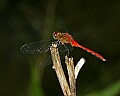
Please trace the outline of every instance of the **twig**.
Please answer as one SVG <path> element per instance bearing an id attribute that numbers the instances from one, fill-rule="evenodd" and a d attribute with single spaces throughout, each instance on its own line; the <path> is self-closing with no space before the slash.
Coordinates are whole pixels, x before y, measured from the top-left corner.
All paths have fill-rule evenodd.
<path id="1" fill-rule="evenodd" d="M 59 82 L 63 92 L 64 96 L 71 96 L 70 89 L 68 85 L 67 81 L 64 74 L 61 63 L 59 54 L 57 46 L 57 44 L 52 44 L 52 46 L 50 48 L 52 57 L 53 65 L 54 68 L 56 72 Z"/>
<path id="2" fill-rule="evenodd" d="M 76 83 L 74 71 L 74 67 L 73 58 L 68 58 L 66 55 L 65 57 L 65 62 L 67 67 L 69 79 L 70 87 L 70 89 L 72 96 L 76 96 Z"/>
<path id="3" fill-rule="evenodd" d="M 65 56 L 65 62 L 67 67 L 69 79 L 70 88 L 65 77 L 62 67 L 60 58 L 57 46 L 57 44 L 52 44 L 52 46 L 50 47 L 52 58 L 53 63 L 53 67 L 56 72 L 59 82 L 63 92 L 64 96 L 76 96 L 76 80 L 79 72 L 85 62 L 85 59 L 83 58 L 82 57 L 75 67 L 75 70 L 74 67 L 73 58 L 67 58 L 69 57 Z"/>

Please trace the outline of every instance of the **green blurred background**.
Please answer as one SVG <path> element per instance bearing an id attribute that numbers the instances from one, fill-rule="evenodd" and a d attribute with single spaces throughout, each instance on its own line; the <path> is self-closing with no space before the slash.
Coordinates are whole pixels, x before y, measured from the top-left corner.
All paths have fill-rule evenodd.
<path id="1" fill-rule="evenodd" d="M 93 56 L 82 50 L 78 48 L 73 48 L 75 49 L 71 53 L 74 59 L 75 65 L 82 56 L 86 59 L 86 62 L 78 76 L 77 83 L 77 96 L 120 96 L 120 1 L 118 0 L 57 0 L 0 0 L 0 60 L 0 96 L 63 96 L 62 92 L 54 71 L 53 72 L 52 65 L 40 68 L 39 64 L 47 54 L 32 55 L 28 55 L 22 54 L 19 50 L 22 45 L 28 42 L 43 40 L 50 38 L 52 38 L 52 33 L 55 31 L 61 31 L 65 32 L 67 27 L 68 31 L 74 34 L 74 38 L 81 44 L 103 55 L 107 60 L 106 62 L 103 62 Z M 59 21 L 59 18 L 61 18 L 64 24 L 62 27 Z"/>

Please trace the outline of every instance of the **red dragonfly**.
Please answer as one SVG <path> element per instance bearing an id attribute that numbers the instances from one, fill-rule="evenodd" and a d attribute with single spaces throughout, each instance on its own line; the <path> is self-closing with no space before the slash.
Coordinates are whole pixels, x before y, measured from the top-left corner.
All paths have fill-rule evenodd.
<path id="1" fill-rule="evenodd" d="M 78 47 L 90 53 L 96 57 L 103 61 L 106 61 L 106 59 L 101 55 L 83 46 L 79 44 L 74 40 L 70 34 L 66 33 L 62 33 L 58 31 L 53 33 L 53 38 L 55 39 L 54 43 L 57 43 L 59 47 L 60 43 L 61 45 L 65 45 L 67 43 L 71 45 L 73 47 Z M 28 43 L 23 45 L 20 49 L 22 53 L 32 54 L 37 53 L 41 53 L 49 51 L 50 49 L 51 44 L 49 44 L 49 41 L 50 40 L 46 41 L 40 41 Z M 46 44 L 47 42 L 48 44 Z"/>
<path id="2" fill-rule="evenodd" d="M 104 57 L 97 53 L 79 44 L 73 39 L 71 35 L 67 33 L 55 32 L 53 34 L 53 38 L 56 40 L 60 41 L 62 44 L 67 43 L 68 43 L 72 46 L 74 47 L 78 47 L 90 53 L 96 57 L 103 61 L 107 61 L 106 60 Z"/>

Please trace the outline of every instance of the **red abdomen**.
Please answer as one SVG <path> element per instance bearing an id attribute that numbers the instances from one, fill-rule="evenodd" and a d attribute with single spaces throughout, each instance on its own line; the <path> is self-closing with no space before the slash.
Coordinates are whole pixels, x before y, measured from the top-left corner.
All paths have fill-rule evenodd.
<path id="1" fill-rule="evenodd" d="M 75 47 L 78 47 L 90 53 L 96 57 L 103 61 L 107 61 L 106 60 L 104 57 L 97 53 L 81 45 L 76 42 L 77 41 L 71 40 L 71 45 Z"/>

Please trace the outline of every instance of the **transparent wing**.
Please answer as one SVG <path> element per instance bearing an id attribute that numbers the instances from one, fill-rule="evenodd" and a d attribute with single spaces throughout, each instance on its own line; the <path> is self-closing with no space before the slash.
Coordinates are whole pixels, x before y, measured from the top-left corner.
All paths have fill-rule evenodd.
<path id="1" fill-rule="evenodd" d="M 70 47 L 66 46 L 66 47 L 60 44 L 59 44 L 58 48 L 60 56 L 61 59 L 65 58 L 65 55 L 69 55 L 71 54 L 67 54 L 70 53 L 72 51 L 73 47 L 69 46 Z M 44 67 L 48 65 L 52 64 L 52 58 L 50 54 L 45 58 L 44 59 L 39 65 L 39 67 Z M 66 49 L 67 48 L 69 49 Z M 68 51 L 69 51 L 69 52 L 68 53 Z"/>
<path id="2" fill-rule="evenodd" d="M 53 40 L 51 39 L 49 40 L 45 40 L 34 42 L 27 43 L 23 45 L 20 49 L 21 52 L 27 54 L 34 54 L 43 53 L 49 51 L 49 49 Z"/>
<path id="3" fill-rule="evenodd" d="M 52 58 L 50 54 L 45 58 L 44 59 L 39 65 L 39 67 L 44 67 L 48 65 L 52 64 Z"/>
<path id="4" fill-rule="evenodd" d="M 50 40 L 45 40 L 34 42 L 27 43 L 23 45 L 20 49 L 21 52 L 27 54 L 37 54 L 46 52 L 50 50 L 50 46 L 51 46 L 53 40 L 52 39 Z M 70 52 L 67 52 L 72 50 L 72 46 L 67 46 L 63 45 L 60 43 L 58 42 L 60 41 L 55 41 L 53 42 L 58 44 L 58 49 L 60 53 L 61 58 L 64 58 L 66 56 L 64 55 L 69 55 Z M 42 67 L 46 66 L 47 65 L 52 64 L 52 60 L 51 55 L 49 55 L 44 59 L 45 60 L 41 62 L 39 66 Z"/>

